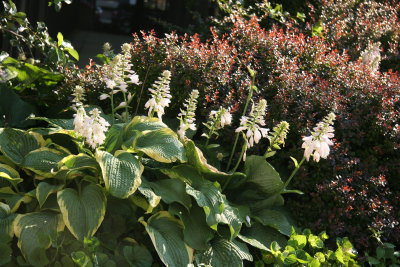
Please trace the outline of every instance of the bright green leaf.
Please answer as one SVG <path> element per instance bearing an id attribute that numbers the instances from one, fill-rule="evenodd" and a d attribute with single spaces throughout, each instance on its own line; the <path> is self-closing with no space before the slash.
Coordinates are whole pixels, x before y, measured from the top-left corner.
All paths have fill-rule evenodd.
<path id="1" fill-rule="evenodd" d="M 242 228 L 238 237 L 243 241 L 255 247 L 263 250 L 270 251 L 271 245 L 274 241 L 278 243 L 280 247 L 286 247 L 287 239 L 280 233 L 277 230 L 267 226 L 264 226 L 257 222 L 251 223 L 251 227 L 246 227 Z"/>
<path id="2" fill-rule="evenodd" d="M 63 41 L 63 36 L 61 32 L 58 32 L 57 37 L 58 42 L 58 46 L 62 46 L 61 45 Z"/>

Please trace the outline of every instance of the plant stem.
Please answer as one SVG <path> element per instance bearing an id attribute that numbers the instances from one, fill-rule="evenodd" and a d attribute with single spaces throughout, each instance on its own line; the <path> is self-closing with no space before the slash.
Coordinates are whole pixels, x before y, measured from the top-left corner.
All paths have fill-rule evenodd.
<path id="1" fill-rule="evenodd" d="M 297 166 L 293 171 L 291 175 L 287 180 L 283 186 L 282 190 L 281 188 L 281 194 L 286 187 L 287 187 L 290 182 L 301 166 L 304 162 L 306 158 L 304 157 L 303 157 L 299 164 Z"/>
<path id="2" fill-rule="evenodd" d="M 250 87 L 249 94 L 247 98 L 245 106 L 243 111 L 242 116 L 246 116 L 245 115 L 247 111 L 248 106 L 253 95 L 253 88 L 255 80 L 255 77 L 253 77 L 252 80 Z M 235 141 L 232 149 L 228 163 L 226 170 L 227 171 L 228 171 L 234 154 L 238 140 L 239 136 L 239 132 L 237 133 L 236 134 Z"/>
<path id="3" fill-rule="evenodd" d="M 147 80 L 148 75 L 150 67 L 150 65 L 148 65 L 146 73 L 145 78 L 142 85 L 140 94 L 138 100 L 137 105 L 134 116 L 138 115 L 137 114 L 141 99 L 145 84 Z"/>
<path id="4" fill-rule="evenodd" d="M 241 154 L 235 166 L 231 172 L 234 173 L 237 169 L 241 161 L 244 154 L 247 149 L 247 141 L 244 137 L 245 141 L 245 142 L 242 148 Z"/>

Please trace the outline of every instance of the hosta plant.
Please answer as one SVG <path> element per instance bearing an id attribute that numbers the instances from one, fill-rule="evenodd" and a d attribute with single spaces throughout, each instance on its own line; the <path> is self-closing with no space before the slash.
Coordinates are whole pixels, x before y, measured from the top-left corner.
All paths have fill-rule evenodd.
<path id="1" fill-rule="evenodd" d="M 287 123 L 281 123 L 268 135 L 268 129 L 263 128 L 266 105 L 265 99 L 255 102 L 247 116 L 255 84 L 254 72 L 249 70 L 253 81 L 232 152 L 235 155 L 236 144 L 243 144 L 240 156 L 230 158 L 237 161 L 233 169 L 222 170 L 210 165 L 199 147 L 206 151 L 217 146 L 209 142 L 218 129 L 232 122 L 224 108 L 210 116 L 206 145 L 196 143 L 185 136 L 187 129 L 193 129 L 197 92 L 193 92 L 179 115 L 179 135 L 161 120 L 165 109 L 170 104 L 169 74 L 166 70 L 150 90 L 151 97 L 146 104 L 149 116 L 133 116 L 129 109 L 129 92 L 125 84 L 135 76 L 109 76 L 107 101 L 111 101 L 111 115 L 105 115 L 101 107 L 84 105 L 85 96 L 82 88 L 76 87 L 72 107 L 76 113 L 73 119 L 53 119 L 33 116 L 29 119 L 47 122 L 49 127 L 24 130 L 9 128 L 0 128 L 0 266 L 150 266 L 157 262 L 170 266 L 204 265 L 219 266 L 243 266 L 243 262 L 254 260 L 248 248 L 270 251 L 271 243 L 285 245 L 293 227 L 283 207 L 285 193 L 300 193 L 285 189 L 302 163 L 311 156 L 316 161 L 327 156 L 333 129 L 331 125 L 335 115 L 330 115 L 315 128 L 311 136 L 304 139 L 305 154 L 299 165 L 294 158 L 296 168 L 284 184 L 279 174 L 266 160 L 282 147 L 288 128 Z M 247 147 L 257 144 L 263 136 L 271 139 L 270 145 L 264 156 L 246 156 Z M 123 102 L 117 105 L 116 94 L 122 94 Z M 242 172 L 235 171 L 244 164 Z"/>

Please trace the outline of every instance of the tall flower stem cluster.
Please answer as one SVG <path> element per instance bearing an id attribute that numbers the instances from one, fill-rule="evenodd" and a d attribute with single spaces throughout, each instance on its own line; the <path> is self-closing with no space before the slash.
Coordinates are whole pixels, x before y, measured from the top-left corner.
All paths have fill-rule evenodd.
<path id="1" fill-rule="evenodd" d="M 207 147 L 209 142 L 209 141 L 214 134 L 218 136 L 218 131 L 224 127 L 226 125 L 230 125 L 232 121 L 232 116 L 229 111 L 230 110 L 223 107 L 219 107 L 218 111 L 214 111 L 214 110 L 210 112 L 209 121 L 208 119 L 207 123 L 203 123 L 205 127 L 209 130 L 208 134 L 203 132 L 203 136 L 207 138 L 205 146 Z"/>
<path id="2" fill-rule="evenodd" d="M 253 105 L 248 117 L 243 115 L 240 121 L 240 127 L 237 128 L 236 131 L 238 133 L 242 132 L 243 137 L 246 144 L 243 146 L 241 154 L 236 165 L 233 170 L 233 173 L 237 168 L 242 158 L 245 162 L 246 156 L 246 150 L 252 147 L 259 142 L 262 137 L 267 137 L 269 129 L 260 127 L 261 126 L 265 126 L 265 122 L 263 118 L 265 116 L 266 112 L 267 103 L 265 99 L 261 99 L 256 105 Z"/>
<path id="3" fill-rule="evenodd" d="M 171 101 L 172 96 L 170 94 L 170 87 L 169 87 L 171 76 L 171 71 L 165 70 L 155 83 L 151 86 L 154 87 L 148 89 L 151 94 L 151 98 L 145 103 L 145 108 L 149 109 L 148 116 L 152 118 L 155 112 L 157 112 L 158 119 L 162 120 L 162 116 L 165 112 L 164 109 L 168 106 Z"/>
<path id="4" fill-rule="evenodd" d="M 74 96 L 73 103 L 74 101 L 74 109 L 76 109 L 76 112 L 74 120 L 74 131 L 83 137 L 83 140 L 93 149 L 102 144 L 106 138 L 105 133 L 110 125 L 105 119 L 100 116 L 100 112 L 96 107 L 89 112 L 90 116 L 87 115 L 84 107 L 82 103 L 85 99 L 84 94 L 84 89 L 80 86 L 76 86 L 75 91 L 73 94 Z"/>
<path id="5" fill-rule="evenodd" d="M 128 108 L 130 104 L 133 99 L 133 94 L 130 92 L 128 92 L 128 86 L 132 84 L 139 85 L 139 78 L 137 74 L 132 69 L 132 65 L 130 61 L 131 57 L 131 45 L 126 43 L 121 46 L 122 53 L 117 55 L 113 57 L 108 67 L 108 72 L 105 77 L 105 82 L 107 86 L 111 91 L 100 96 L 100 101 L 109 98 L 111 99 L 112 116 L 114 121 L 115 116 L 116 117 L 126 122 L 129 119 L 128 114 Z M 123 101 L 119 105 L 115 106 L 114 101 L 114 95 L 119 92 L 121 92 L 123 96 Z M 121 109 L 125 109 L 123 117 L 116 112 Z"/>
<path id="6" fill-rule="evenodd" d="M 266 158 L 273 156 L 276 152 L 275 150 L 277 150 L 281 149 L 280 145 L 284 146 L 286 137 L 289 130 L 289 125 L 290 124 L 285 121 L 283 121 L 273 128 L 272 132 L 268 137 L 270 141 L 270 144 L 264 155 L 265 159 Z"/>
<path id="7" fill-rule="evenodd" d="M 194 131 L 195 129 L 196 131 L 195 118 L 195 112 L 197 105 L 197 99 L 199 95 L 199 91 L 197 90 L 193 90 L 190 95 L 189 97 L 183 105 L 184 105 L 185 109 L 181 109 L 181 113 L 178 114 L 178 118 L 180 121 L 180 126 L 178 132 L 179 137 L 183 140 L 186 132 L 186 130 L 190 129 Z"/>
<path id="8" fill-rule="evenodd" d="M 251 83 L 249 88 L 249 92 L 245 105 L 243 112 L 242 117 L 246 114 L 248 106 L 251 100 L 253 95 L 253 91 L 257 91 L 258 90 L 256 86 L 255 85 L 255 72 L 249 68 L 248 68 L 251 78 Z M 227 166 L 226 171 L 230 171 L 229 170 L 233 156 L 235 152 L 240 133 L 238 131 L 236 134 L 234 143 Z"/>
<path id="9" fill-rule="evenodd" d="M 295 168 L 292 173 L 283 186 L 281 192 L 285 189 L 306 159 L 308 161 L 309 161 L 311 154 L 314 161 L 319 162 L 320 158 L 326 159 L 329 154 L 330 150 L 329 146 L 333 145 L 333 143 L 330 139 L 334 137 L 334 130 L 332 126 L 335 119 L 335 114 L 331 112 L 320 122 L 313 129 L 311 136 L 304 137 L 302 146 L 305 150 L 304 155 L 300 163 L 297 163 L 296 159 L 292 158 L 295 164 Z"/>

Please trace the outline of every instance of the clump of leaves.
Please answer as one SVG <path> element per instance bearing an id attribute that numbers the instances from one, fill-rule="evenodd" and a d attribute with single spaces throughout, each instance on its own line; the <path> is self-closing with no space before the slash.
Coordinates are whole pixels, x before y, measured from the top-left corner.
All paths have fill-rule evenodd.
<path id="1" fill-rule="evenodd" d="M 329 236 L 324 232 L 320 233 L 318 236 L 313 234 L 309 229 L 305 229 L 302 234 L 298 234 L 292 227 L 291 235 L 286 247 L 283 249 L 275 242 L 272 243 L 270 249 L 263 253 L 263 259 L 257 262 L 257 266 L 265 266 L 265 264 L 276 264 L 279 266 L 310 266 L 314 267 L 323 266 L 359 266 L 356 260 L 357 253 L 350 241 L 346 237 L 342 239 L 338 238 L 336 241 L 337 249 L 333 251 L 325 247 L 324 242 Z"/>

